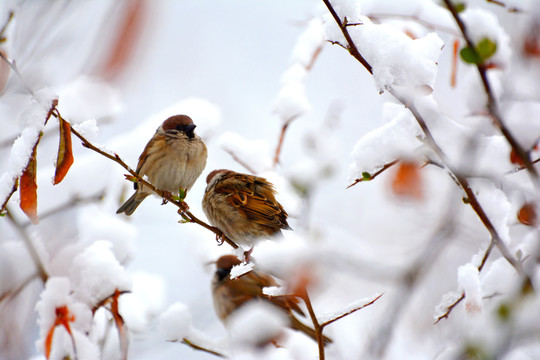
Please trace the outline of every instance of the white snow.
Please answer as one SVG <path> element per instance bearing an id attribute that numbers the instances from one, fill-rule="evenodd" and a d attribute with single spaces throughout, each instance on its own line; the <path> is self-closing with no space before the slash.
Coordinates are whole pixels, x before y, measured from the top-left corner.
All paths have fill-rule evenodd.
<path id="1" fill-rule="evenodd" d="M 233 313 L 228 319 L 228 325 L 234 346 L 245 347 L 251 347 L 255 348 L 262 344 L 274 339 L 281 334 L 288 321 L 284 312 L 267 302 L 251 302 L 246 304 Z"/>
<path id="2" fill-rule="evenodd" d="M 217 140 L 217 144 L 224 150 L 230 153 L 254 170 L 256 174 L 269 170 L 272 166 L 272 162 L 270 146 L 267 140 L 261 139 L 254 139 L 252 140 L 246 139 L 239 134 L 228 131 L 221 134 Z"/>
<path id="3" fill-rule="evenodd" d="M 159 328 L 160 330 L 167 340 L 181 340 L 184 338 L 189 336 L 192 332 L 192 318 L 191 313 L 187 306 L 181 303 L 174 303 L 161 315 Z"/>
<path id="4" fill-rule="evenodd" d="M 472 314 L 481 312 L 483 307 L 482 302 L 482 293 L 481 286 L 479 278 L 479 272 L 476 266 L 470 264 L 466 264 L 458 268 L 458 281 L 460 288 L 464 291 L 465 295 L 465 308 L 467 312 Z"/>
<path id="5" fill-rule="evenodd" d="M 371 297 L 358 300 L 350 303 L 339 310 L 331 313 L 321 315 L 317 317 L 317 321 L 321 324 L 323 324 L 343 316 L 359 309 L 361 309 L 357 311 L 362 311 L 361 307 L 362 308 L 366 306 L 382 295 L 383 294 L 378 294 Z M 376 302 L 372 305 L 376 306 Z"/>
<path id="6" fill-rule="evenodd" d="M 85 303 L 92 307 L 114 294 L 115 290 L 122 292 L 131 290 L 132 286 L 132 281 L 126 270 L 120 265 L 111 250 L 112 244 L 106 241 L 98 240 L 88 247 L 74 259 L 70 272 L 70 280 L 73 285 L 73 296 L 80 301 Z"/>
<path id="7" fill-rule="evenodd" d="M 433 87 L 437 70 L 437 64 L 440 53 L 443 46 L 443 42 L 436 33 L 431 33 L 419 39 L 412 39 L 402 32 L 387 24 L 374 24 L 368 17 L 360 17 L 361 25 L 348 27 L 351 37 L 359 51 L 365 59 L 371 65 L 376 86 L 380 92 L 396 87 L 405 87 L 412 90 L 422 88 L 426 86 Z M 327 18 L 327 39 L 331 41 L 337 41 L 344 45 L 344 38 L 336 29 L 337 25 L 331 19 Z"/>
<path id="8" fill-rule="evenodd" d="M 351 156 L 353 159 L 350 170 L 350 180 L 361 178 L 363 172 L 373 173 L 387 164 L 416 150 L 422 143 L 417 137 L 422 136 L 422 131 L 416 121 L 411 114 L 404 106 L 392 103 L 385 103 L 383 113 L 383 115 L 387 122 L 380 127 L 364 135 L 354 146 Z"/>
<path id="9" fill-rule="evenodd" d="M 250 262 L 248 263 L 242 263 L 238 265 L 233 266 L 230 272 L 230 279 L 236 279 L 245 274 L 253 270 L 254 266 L 254 264 Z"/>

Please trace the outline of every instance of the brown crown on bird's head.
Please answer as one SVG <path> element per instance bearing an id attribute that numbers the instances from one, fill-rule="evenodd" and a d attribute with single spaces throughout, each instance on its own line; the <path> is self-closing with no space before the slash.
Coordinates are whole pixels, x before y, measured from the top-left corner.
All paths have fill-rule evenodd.
<path id="1" fill-rule="evenodd" d="M 189 116 L 185 115 L 176 115 L 170 117 L 163 122 L 162 128 L 165 132 L 170 131 L 174 132 L 175 131 L 179 131 L 184 133 L 191 139 L 194 135 L 194 130 L 196 126 L 193 121 Z"/>
<path id="2" fill-rule="evenodd" d="M 206 183 L 209 184 L 214 177 L 215 176 L 219 173 L 226 172 L 231 172 L 231 170 L 223 169 L 217 169 L 215 170 L 214 170 L 208 174 L 206 179 Z"/>
<path id="3" fill-rule="evenodd" d="M 216 262 L 216 267 L 219 269 L 223 269 L 230 270 L 234 266 L 241 264 L 242 262 L 237 256 L 233 255 L 224 255 L 219 258 Z"/>

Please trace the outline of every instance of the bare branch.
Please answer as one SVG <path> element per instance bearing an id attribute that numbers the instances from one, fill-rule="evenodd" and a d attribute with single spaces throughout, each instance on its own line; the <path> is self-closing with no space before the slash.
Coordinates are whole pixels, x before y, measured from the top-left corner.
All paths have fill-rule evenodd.
<path id="1" fill-rule="evenodd" d="M 284 123 L 281 130 L 279 140 L 278 138 L 278 143 L 276 147 L 274 159 L 273 164 L 274 167 L 279 163 L 279 159 L 286 131 L 290 123 L 293 119 L 290 119 L 290 120 Z"/>
<path id="2" fill-rule="evenodd" d="M 428 21 L 421 19 L 419 15 L 414 14 L 410 15 L 398 14 L 370 14 L 366 16 L 372 20 L 380 22 L 381 19 L 400 19 L 413 21 L 417 23 L 422 25 L 431 30 L 439 30 L 456 36 L 460 36 L 462 35 L 453 28 L 448 27 L 438 24 L 432 23 Z"/>
<path id="3" fill-rule="evenodd" d="M 401 160 L 395 160 L 383 166 L 383 167 L 372 175 L 368 173 L 367 172 L 365 177 L 356 179 L 351 185 L 347 186 L 347 189 L 353 186 L 354 186 L 360 182 L 366 181 L 370 181 L 372 180 L 386 170 L 394 165 L 400 161 Z"/>
<path id="4" fill-rule="evenodd" d="M 505 259 L 516 269 L 518 273 L 530 279 L 525 273 L 520 262 L 516 261 L 505 244 L 501 239 L 497 231 L 491 221 L 478 201 L 468 181 L 465 177 L 458 174 L 456 170 L 450 167 L 448 159 L 442 148 L 437 143 L 432 135 L 430 130 L 416 106 L 405 99 L 392 89 L 388 91 L 409 110 L 415 118 L 422 129 L 425 136 L 424 140 L 433 150 L 441 160 L 452 178 L 455 179 L 466 194 L 470 205 L 477 214 L 483 224 L 491 235 L 491 240 L 499 250 Z M 332 15 L 339 26 L 348 42 L 348 47 L 349 53 L 359 61 L 372 74 L 371 66 L 366 66 L 365 60 L 359 52 L 348 31 L 348 28 L 341 21 L 339 17 L 328 0 L 323 0 Z M 485 85 L 487 85 L 488 95 L 491 95 L 493 101 L 488 102 L 492 105 L 491 110 L 495 110 L 498 115 L 498 109 L 486 78 Z M 526 155 L 529 166 L 527 167 L 532 175 L 537 173 L 530 165 L 530 161 Z M 469 44 L 468 34 L 462 30 L 462 33 Z M 460 29 L 465 27 L 458 16 L 457 19 L 460 24 Z M 448 4 L 450 0 L 443 0 Z M 450 3 L 453 10 L 455 13 L 455 10 Z M 484 66 L 484 76 L 486 75 Z M 536 185 L 538 182 L 533 181 Z"/>
<path id="5" fill-rule="evenodd" d="M 309 297 L 306 290 L 304 288 L 301 295 L 300 293 L 299 297 L 303 299 L 313 324 L 316 335 L 316 339 L 319 351 L 319 360 L 325 360 L 324 344 L 324 340 L 322 332 L 323 332 L 323 328 L 320 323 L 319 323 L 313 308 Z"/>
<path id="6" fill-rule="evenodd" d="M 187 338 L 185 336 L 180 342 L 187 345 L 196 350 L 202 351 L 216 356 L 222 358 L 226 358 L 226 356 L 218 352 L 204 347 L 196 344 Z"/>
<path id="7" fill-rule="evenodd" d="M 173 204 L 179 208 L 179 213 L 186 221 L 198 224 L 215 233 L 217 237 L 228 243 L 231 246 L 236 249 L 239 246 L 227 237 L 218 229 L 206 223 L 199 219 L 188 210 L 189 206 L 182 200 L 177 200 L 169 193 L 156 188 L 156 187 L 144 179 L 131 168 L 116 154 L 112 155 L 100 149 L 92 144 L 72 127 L 70 131 L 82 141 L 82 145 L 121 165 L 124 169 L 128 171 L 130 175 L 137 179 L 137 181 L 153 191 L 165 200 Z M 54 116 L 60 116 L 57 110 Z"/>
<path id="8" fill-rule="evenodd" d="M 49 277 L 47 272 L 42 261 L 33 245 L 32 240 L 26 231 L 23 225 L 20 224 L 13 216 L 10 211 L 6 207 L 6 216 L 14 226 L 17 231 L 22 239 L 37 269 L 38 275 L 41 279 L 44 284 Z"/>
<path id="9" fill-rule="evenodd" d="M 252 174 L 256 174 L 257 172 L 249 165 L 238 157 L 233 151 L 226 149 L 224 149 L 224 151 L 231 155 L 232 158 L 242 166 L 250 173 Z"/>
<path id="10" fill-rule="evenodd" d="M 322 323 L 321 324 L 321 328 L 323 328 L 342 318 L 352 314 L 353 313 L 364 308 L 373 304 L 381 297 L 382 297 L 384 293 L 381 293 L 381 294 L 377 296 L 370 301 L 360 306 L 356 307 L 351 310 L 348 311 Z"/>
<path id="11" fill-rule="evenodd" d="M 454 303 L 449 306 L 448 307 L 446 312 L 442 315 L 438 317 L 434 324 L 437 324 L 440 320 L 448 318 L 451 312 L 465 297 L 465 293 L 462 293 L 461 297 L 458 298 Z M 491 241 L 485 253 L 479 266 L 478 265 L 478 269 L 479 273 L 484 267 L 486 263 L 488 258 L 492 251 L 495 245 L 493 241 Z"/>
<path id="12" fill-rule="evenodd" d="M 531 176 L 534 185 L 538 190 L 540 187 L 539 176 L 531 161 L 529 153 L 525 151 L 506 126 L 495 97 L 493 93 L 492 88 L 487 76 L 487 65 L 483 62 L 479 62 L 476 66 L 482 81 L 483 86 L 488 99 L 487 108 L 491 117 L 512 148 L 523 162 Z M 443 0 L 446 6 L 454 18 L 468 46 L 474 54 L 478 56 L 475 43 L 472 40 L 465 25 L 451 0 Z"/>

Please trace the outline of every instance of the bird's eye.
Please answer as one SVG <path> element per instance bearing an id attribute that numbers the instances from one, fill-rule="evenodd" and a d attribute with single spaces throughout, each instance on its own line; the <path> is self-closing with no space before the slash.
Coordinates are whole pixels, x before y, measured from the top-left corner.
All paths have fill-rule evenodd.
<path id="1" fill-rule="evenodd" d="M 219 281 L 221 281 L 225 279 L 226 277 L 230 275 L 230 269 L 218 268 L 216 271 Z"/>

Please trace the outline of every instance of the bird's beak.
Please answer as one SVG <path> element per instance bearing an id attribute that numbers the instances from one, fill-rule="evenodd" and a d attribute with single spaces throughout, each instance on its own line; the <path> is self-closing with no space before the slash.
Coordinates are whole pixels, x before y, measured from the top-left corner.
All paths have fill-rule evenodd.
<path id="1" fill-rule="evenodd" d="M 186 134 L 189 138 L 193 138 L 194 136 L 194 130 L 196 127 L 196 125 L 194 124 L 188 124 L 187 126 L 186 124 L 186 128 L 185 132 Z"/>

